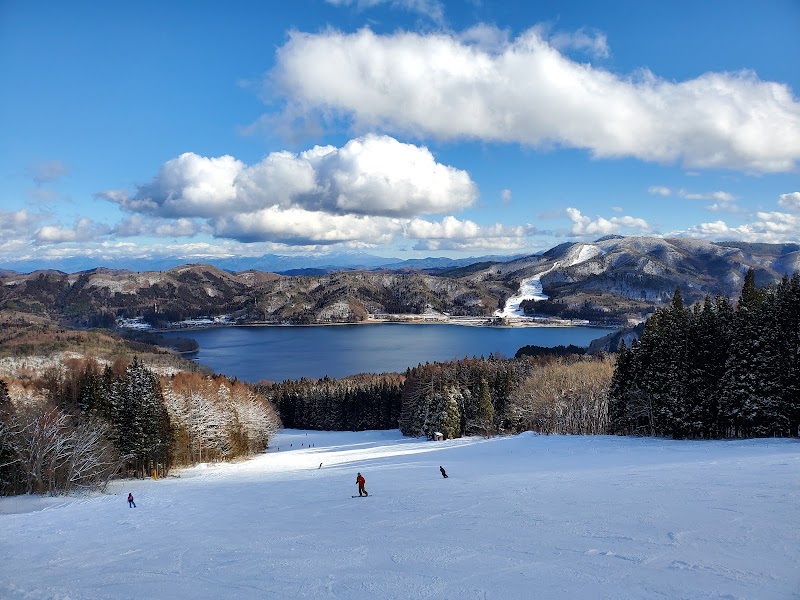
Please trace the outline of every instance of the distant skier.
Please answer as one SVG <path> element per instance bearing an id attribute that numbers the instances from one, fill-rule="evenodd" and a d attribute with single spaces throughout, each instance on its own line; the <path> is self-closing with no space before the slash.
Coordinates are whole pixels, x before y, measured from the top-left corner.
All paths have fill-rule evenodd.
<path id="1" fill-rule="evenodd" d="M 322 465 L 322 461 L 319 465 L 318 469 L 321 469 Z"/>
<path id="2" fill-rule="evenodd" d="M 365 486 L 365 479 L 359 471 L 356 482 L 358 484 L 359 496 L 368 496 L 368 493 L 364 486 Z"/>
<path id="3" fill-rule="evenodd" d="M 129 508 L 135 508 L 136 506 L 132 493 L 129 493 L 128 498 Z"/>
<path id="4" fill-rule="evenodd" d="M 443 477 L 444 478 L 448 478 L 448 476 L 445 471 L 445 469 L 441 466 L 440 465 L 439 469 Z"/>

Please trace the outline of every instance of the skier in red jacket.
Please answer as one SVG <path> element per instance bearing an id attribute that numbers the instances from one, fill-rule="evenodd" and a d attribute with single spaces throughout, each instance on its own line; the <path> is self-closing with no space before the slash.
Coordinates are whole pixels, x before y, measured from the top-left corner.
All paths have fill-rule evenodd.
<path id="1" fill-rule="evenodd" d="M 365 480 L 359 471 L 356 482 L 358 484 L 359 496 L 368 496 L 368 491 L 364 488 Z"/>

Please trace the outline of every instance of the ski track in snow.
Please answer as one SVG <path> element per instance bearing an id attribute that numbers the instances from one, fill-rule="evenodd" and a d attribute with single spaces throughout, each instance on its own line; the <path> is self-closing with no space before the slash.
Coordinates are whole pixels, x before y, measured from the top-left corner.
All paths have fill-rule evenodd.
<path id="1" fill-rule="evenodd" d="M 800 498 L 800 443 L 796 440 L 680 441 L 602 436 L 519 436 L 434 442 L 402 437 L 398 431 L 352 433 L 284 431 L 275 437 L 268 453 L 234 464 L 203 465 L 178 471 L 179 478 L 114 482 L 108 493 L 66 498 L 0 497 L 0 598 L 11 600 L 153 598 L 468 599 L 592 598 L 777 599 L 797 598 L 800 581 L 800 530 L 797 509 Z M 354 499 L 356 471 L 363 472 L 370 498 Z M 129 510 L 125 496 L 132 491 L 138 508 Z M 449 479 L 440 477 L 439 464 L 447 468 Z"/>
<path id="2" fill-rule="evenodd" d="M 598 246 L 582 244 L 575 253 L 571 248 L 565 260 L 554 262 L 551 267 L 527 279 L 523 279 L 520 283 L 520 288 L 517 294 L 507 299 L 503 309 L 495 312 L 495 316 L 510 319 L 530 319 L 519 306 L 523 300 L 545 300 L 549 297 L 544 294 L 541 282 L 541 277 L 556 269 L 573 266 L 589 260 L 602 252 Z"/>

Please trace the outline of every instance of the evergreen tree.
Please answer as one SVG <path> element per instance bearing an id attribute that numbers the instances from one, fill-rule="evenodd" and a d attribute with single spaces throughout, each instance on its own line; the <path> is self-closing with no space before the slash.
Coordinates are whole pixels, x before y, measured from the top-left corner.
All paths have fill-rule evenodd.
<path id="1" fill-rule="evenodd" d="M 442 422 L 440 430 L 447 439 L 452 439 L 460 436 L 461 430 L 461 413 L 458 399 L 462 396 L 457 387 L 453 386 L 447 390 L 445 397 L 444 413 L 442 417 Z"/>
<path id="2" fill-rule="evenodd" d="M 781 384 L 781 407 L 783 414 L 783 421 L 789 426 L 789 435 L 800 435 L 800 273 L 795 273 L 791 279 L 784 277 L 777 289 L 777 296 L 778 312 L 780 319 L 779 336 L 778 343 L 779 347 Z"/>
<path id="3" fill-rule="evenodd" d="M 112 375 L 108 392 L 108 404 L 112 414 L 112 421 L 115 429 L 114 442 L 121 454 L 128 458 L 130 467 L 142 475 L 149 475 L 151 470 L 160 467 L 168 470 L 170 462 L 170 451 L 173 439 L 173 433 L 161 390 L 157 377 L 135 358 L 127 368 L 123 377 L 117 378 Z"/>
<path id="4" fill-rule="evenodd" d="M 716 306 L 707 295 L 702 305 L 696 305 L 690 323 L 688 342 L 686 397 L 686 432 L 689 437 L 711 438 L 719 436 L 719 407 L 720 383 L 725 371 L 728 343 L 726 327 L 717 307 L 722 300 L 718 298 Z"/>
<path id="5" fill-rule="evenodd" d="M 657 409 L 660 398 L 657 392 L 659 383 L 663 378 L 662 366 L 658 359 L 658 351 L 662 344 L 662 331 L 663 311 L 656 311 L 647 321 L 639 340 L 632 345 L 631 378 L 626 390 L 625 399 L 625 420 L 628 424 L 630 433 L 638 435 L 657 435 Z"/>
<path id="6" fill-rule="evenodd" d="M 659 416 L 660 428 L 664 433 L 671 434 L 676 438 L 686 437 L 688 426 L 687 421 L 686 384 L 688 365 L 688 345 L 690 313 L 684 306 L 680 289 L 676 287 L 670 307 L 665 314 L 665 327 L 661 347 L 663 353 L 664 379 L 662 392 L 661 411 Z"/>
<path id="7" fill-rule="evenodd" d="M 670 308 L 656 311 L 646 322 L 641 338 L 629 351 L 622 345 L 609 389 L 609 428 L 611 432 L 645 433 L 651 435 L 671 434 L 676 437 L 705 437 L 794 435 L 800 423 L 800 273 L 765 290 L 756 289 L 754 272 L 750 269 L 745 277 L 741 294 L 735 310 L 727 299 L 719 296 L 712 302 L 709 298 L 687 313 L 677 291 Z"/>
<path id="8" fill-rule="evenodd" d="M 747 273 L 740 298 L 736 308 L 730 348 L 722 384 L 721 404 L 720 411 L 729 436 L 754 436 L 763 428 L 758 413 L 765 400 L 765 394 L 771 393 L 774 383 L 774 375 L 770 371 L 774 368 L 773 343 L 767 338 L 772 331 L 772 326 L 767 324 L 773 320 L 767 316 L 770 311 L 765 307 L 765 294 L 756 288 L 754 282 L 754 273 L 751 268 Z"/>
<path id="9" fill-rule="evenodd" d="M 0 380 L 0 495 L 14 492 L 18 484 L 23 479 L 19 468 L 18 455 L 11 438 L 10 425 L 14 411 L 5 381 Z"/>
<path id="10" fill-rule="evenodd" d="M 609 425 L 609 433 L 618 434 L 628 434 L 631 430 L 630 425 L 627 420 L 627 404 L 629 389 L 632 379 L 632 370 L 633 352 L 629 351 L 623 338 L 616 354 L 616 364 L 609 388 L 608 397 Z"/>
<path id="11" fill-rule="evenodd" d="M 488 382 L 482 377 L 480 381 L 480 388 L 478 398 L 478 419 L 482 433 L 485 437 L 489 437 L 495 430 L 495 410 L 491 398 Z"/>

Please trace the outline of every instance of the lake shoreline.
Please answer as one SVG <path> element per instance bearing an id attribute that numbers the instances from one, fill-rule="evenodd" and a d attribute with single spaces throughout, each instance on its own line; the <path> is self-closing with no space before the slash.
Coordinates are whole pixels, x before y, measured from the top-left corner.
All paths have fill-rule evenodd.
<path id="1" fill-rule="evenodd" d="M 509 319 L 503 317 L 503 322 L 498 324 L 490 322 L 498 317 L 448 317 L 442 318 L 413 315 L 393 315 L 386 318 L 379 318 L 371 317 L 364 321 L 350 322 L 307 323 L 300 324 L 292 323 L 279 323 L 258 321 L 248 322 L 224 322 L 201 324 L 174 325 L 166 328 L 152 328 L 148 331 L 159 333 L 182 331 L 196 331 L 210 329 L 232 327 L 294 327 L 298 328 L 397 324 L 414 325 L 453 325 L 494 329 L 582 327 L 616 330 L 623 327 L 594 323 L 582 320 L 519 318 Z"/>
<path id="2" fill-rule="evenodd" d="M 216 372 L 253 382 L 264 380 L 281 381 L 289 379 L 333 377 L 338 378 L 362 373 L 403 372 L 408 368 L 428 362 L 439 362 L 473 356 L 513 357 L 520 348 L 529 345 L 549 347 L 574 345 L 587 348 L 594 340 L 609 334 L 609 329 L 586 327 L 485 327 L 455 326 L 451 323 L 389 323 L 381 322 L 343 324 L 339 327 L 317 326 L 246 325 L 203 327 L 190 332 L 178 329 L 161 332 L 164 337 L 192 337 L 199 346 L 198 352 L 186 354 Z"/>

